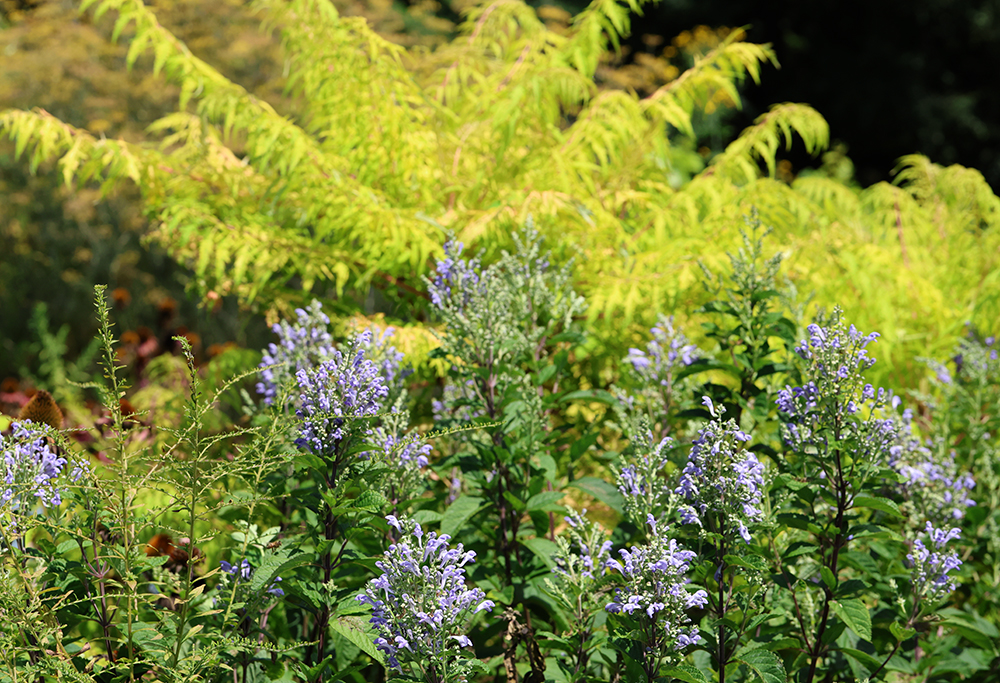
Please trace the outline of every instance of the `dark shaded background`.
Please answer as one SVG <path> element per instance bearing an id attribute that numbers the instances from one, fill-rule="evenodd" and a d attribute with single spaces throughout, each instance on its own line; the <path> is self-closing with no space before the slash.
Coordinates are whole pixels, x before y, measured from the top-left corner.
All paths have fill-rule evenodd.
<path id="1" fill-rule="evenodd" d="M 731 121 L 740 129 L 773 104 L 788 101 L 809 103 L 830 122 L 832 142 L 845 142 L 861 185 L 889 179 L 899 156 L 921 152 L 940 165 L 960 164 L 980 170 L 997 193 L 1000 189 L 1000 0 L 662 0 L 658 5 L 645 8 L 644 16 L 633 18 L 633 35 L 627 43 L 633 51 L 652 51 L 641 42 L 643 33 L 672 37 L 699 24 L 710 26 L 749 26 L 748 41 L 773 44 L 782 68 L 766 67 L 760 85 L 744 87 L 744 109 Z M 799 151 L 788 155 L 795 169 L 818 163 Z"/>

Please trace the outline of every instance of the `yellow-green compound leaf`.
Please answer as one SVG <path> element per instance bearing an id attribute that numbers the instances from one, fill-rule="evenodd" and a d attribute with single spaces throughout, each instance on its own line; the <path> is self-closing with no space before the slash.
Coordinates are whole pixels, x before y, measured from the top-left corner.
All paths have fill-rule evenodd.
<path id="1" fill-rule="evenodd" d="M 867 642 L 871 642 L 872 632 L 871 616 L 868 609 L 860 599 L 844 599 L 830 603 L 833 612 L 844 621 L 848 628 L 861 638 Z"/>
<path id="2" fill-rule="evenodd" d="M 762 648 L 756 648 L 739 654 L 736 659 L 744 664 L 754 673 L 756 677 L 764 683 L 787 683 L 786 673 L 782 661 L 772 652 Z"/>

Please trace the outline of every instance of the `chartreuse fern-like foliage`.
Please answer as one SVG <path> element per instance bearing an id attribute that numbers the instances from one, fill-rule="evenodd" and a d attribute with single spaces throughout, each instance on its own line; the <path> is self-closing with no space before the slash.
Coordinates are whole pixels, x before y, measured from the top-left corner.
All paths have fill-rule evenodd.
<path id="1" fill-rule="evenodd" d="M 84 8 L 118 13 L 115 35 L 130 36 L 129 64 L 151 54 L 155 70 L 182 89 L 177 111 L 152 127 L 163 139 L 158 149 L 97 138 L 36 110 L 0 113 L 0 129 L 15 140 L 18 154 L 30 150 L 31 165 L 58 158 L 67 182 L 135 183 L 141 190 L 157 241 L 195 268 L 200 284 L 267 310 L 286 310 L 315 293 L 342 300 L 344 313 L 351 312 L 372 285 L 409 302 L 447 230 L 489 252 L 530 215 L 562 256 L 578 254 L 576 274 L 598 336 L 614 347 L 623 322 L 648 324 L 656 314 L 702 299 L 697 263 L 722 264 L 727 249 L 737 246 L 740 218 L 754 208 L 774 232 L 775 246 L 788 252 L 791 275 L 821 303 L 842 302 L 860 326 L 883 330 L 896 363 L 912 354 L 909 342 L 940 338 L 970 319 L 1000 316 L 998 262 L 1000 202 L 977 172 L 959 167 L 942 168 L 919 156 L 903 158 L 895 185 L 881 183 L 864 190 L 820 174 L 798 178 L 791 186 L 775 179 L 776 155 L 798 137 L 811 153 L 825 148 L 829 129 L 820 114 L 803 104 L 776 104 L 694 176 L 679 161 L 695 115 L 721 94 L 738 104 L 740 82 L 759 79 L 762 65 L 776 60 L 769 47 L 741 42 L 738 31 L 647 98 L 619 90 L 597 90 L 593 78 L 600 57 L 629 32 L 629 13 L 643 10 L 640 0 L 596 0 L 575 19 L 567 36 L 551 30 L 521 0 L 499 0 L 472 8 L 458 38 L 434 51 L 402 48 L 383 39 L 358 18 L 344 18 L 324 0 L 255 1 L 266 26 L 281 32 L 287 54 L 288 84 L 299 109 L 294 117 L 282 114 L 200 60 L 157 22 L 154 13 L 139 0 L 85 0 Z"/>

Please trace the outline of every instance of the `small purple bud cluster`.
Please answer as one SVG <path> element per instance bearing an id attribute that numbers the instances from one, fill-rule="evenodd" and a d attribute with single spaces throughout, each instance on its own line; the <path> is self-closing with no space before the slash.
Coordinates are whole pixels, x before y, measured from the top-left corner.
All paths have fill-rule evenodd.
<path id="1" fill-rule="evenodd" d="M 391 326 L 381 330 L 372 324 L 367 341 L 363 341 L 362 348 L 366 357 L 376 364 L 389 392 L 390 397 L 398 396 L 403 390 L 405 386 L 405 380 L 414 372 L 410 366 L 403 366 L 405 355 L 394 346 L 388 343 L 389 339 L 395 335 L 395 329 Z"/>
<path id="2" fill-rule="evenodd" d="M 937 529 L 928 521 L 925 528 L 926 537 L 932 548 L 926 547 L 923 539 L 917 538 L 913 543 L 913 552 L 907 555 L 907 560 L 913 565 L 911 570 L 913 593 L 916 598 L 923 598 L 933 603 L 939 601 L 955 589 L 954 577 L 947 576 L 950 572 L 961 566 L 962 562 L 955 551 L 945 554 L 942 550 L 949 540 L 960 538 L 961 532 L 959 528 Z"/>
<path id="3" fill-rule="evenodd" d="M 468 304 L 474 291 L 481 288 L 480 271 L 481 267 L 478 259 L 465 260 L 460 257 L 464 247 L 463 243 L 450 240 L 444 244 L 445 259 L 437 261 L 436 273 L 429 285 L 429 291 L 433 305 L 441 309 L 453 307 L 460 310 Z"/>
<path id="4" fill-rule="evenodd" d="M 707 396 L 704 400 L 714 418 L 699 434 L 693 445 L 686 465 L 681 474 L 675 493 L 687 502 L 678 509 L 683 523 L 703 525 L 703 517 L 711 514 L 722 524 L 724 533 L 738 533 L 748 544 L 751 538 L 748 526 L 760 521 L 763 513 L 760 508 L 764 484 L 764 466 L 752 452 L 743 449 L 743 445 L 751 440 L 750 436 L 739 429 L 734 420 L 722 421 L 724 408 L 714 405 Z"/>
<path id="5" fill-rule="evenodd" d="M 447 420 L 456 420 L 462 422 L 470 422 L 475 419 L 484 417 L 486 413 L 484 409 L 478 406 L 481 401 L 476 395 L 475 380 L 469 378 L 460 384 L 447 383 L 444 387 L 441 400 L 432 400 L 433 418 L 435 422 L 441 422 Z"/>
<path id="6" fill-rule="evenodd" d="M 256 386 L 257 393 L 264 395 L 264 404 L 271 405 L 283 387 L 290 384 L 298 371 L 313 368 L 332 356 L 334 349 L 334 343 L 328 329 L 330 320 L 323 312 L 319 301 L 315 300 L 305 309 L 296 309 L 297 321 L 294 325 L 284 321 L 273 325 L 272 330 L 279 338 L 278 343 L 271 343 L 263 354 L 259 372 L 260 380 Z"/>
<path id="7" fill-rule="evenodd" d="M 585 517 L 587 510 L 583 508 L 582 512 L 572 511 L 564 518 L 569 527 L 564 535 L 557 537 L 558 551 L 555 557 L 556 565 L 552 571 L 561 576 L 563 581 L 581 590 L 591 587 L 604 572 L 609 561 L 612 544 L 611 540 L 601 540 L 606 533 L 600 527 Z"/>
<path id="8" fill-rule="evenodd" d="M 639 623 L 640 630 L 653 638 L 653 642 L 645 643 L 647 651 L 658 657 L 672 657 L 682 653 L 685 648 L 701 642 L 697 628 L 689 627 L 690 621 L 686 610 L 704 607 L 709 600 L 705 590 L 689 591 L 686 586 L 690 581 L 684 577 L 697 553 L 679 548 L 675 539 L 667 538 L 666 533 L 659 531 L 655 520 L 650 516 L 646 523 L 651 527 L 650 542 L 646 545 L 619 550 L 621 560 L 608 559 L 608 567 L 620 573 L 625 581 L 624 587 L 617 589 L 615 599 L 604 607 L 608 612 L 624 615 Z"/>
<path id="9" fill-rule="evenodd" d="M 954 451 L 943 454 L 943 448 L 930 449 L 934 442 L 928 440 L 927 447 L 913 434 L 912 410 L 906 409 L 897 420 L 897 438 L 889 450 L 888 464 L 903 477 L 902 487 L 907 498 L 919 509 L 922 518 L 929 519 L 935 523 L 964 518 L 966 508 L 976 506 L 970 494 L 975 487 L 975 481 L 970 472 L 959 472 Z M 893 408 L 899 405 L 898 397 L 892 397 Z"/>
<path id="10" fill-rule="evenodd" d="M 362 458 L 370 459 L 379 467 L 387 468 L 389 472 L 380 478 L 380 484 L 390 500 L 397 501 L 409 497 L 421 482 L 421 470 L 428 466 L 432 448 L 416 430 L 401 434 L 390 425 L 384 425 L 369 431 L 366 441 L 376 449 L 358 455 Z"/>
<path id="11" fill-rule="evenodd" d="M 0 506 L 9 507 L 13 512 L 25 514 L 33 511 L 36 501 L 44 507 L 58 507 L 62 502 L 62 495 L 68 482 L 77 483 L 89 470 L 89 465 L 82 461 L 74 463 L 70 472 L 66 471 L 67 459 L 59 455 L 50 444 L 45 429 L 28 421 L 14 421 L 11 434 L 5 438 L 0 433 L 0 452 L 2 456 L 2 489 L 0 493 Z"/>
<path id="12" fill-rule="evenodd" d="M 644 443 L 638 443 L 633 439 L 633 445 L 636 455 L 633 461 L 616 470 L 617 486 L 624 498 L 624 505 L 626 516 L 638 525 L 642 525 L 651 513 L 655 519 L 660 520 L 670 503 L 672 492 L 665 471 L 668 461 L 667 454 L 674 445 L 674 440 L 669 437 L 663 438 L 658 444 L 653 445 L 654 436 L 648 430 Z"/>
<path id="13" fill-rule="evenodd" d="M 364 347 L 370 343 L 370 331 L 363 331 L 353 341 L 347 354 L 334 348 L 330 359 L 322 362 L 313 370 L 302 368 L 296 373 L 301 403 L 295 414 L 302 420 L 296 445 L 320 456 L 332 456 L 339 446 L 351 433 L 350 419 L 369 417 L 377 414 L 388 392 L 384 379 L 375 363 L 365 357 Z M 368 428 L 363 427 L 357 430 L 363 434 Z"/>
<path id="14" fill-rule="evenodd" d="M 224 575 L 223 582 L 220 586 L 225 586 L 230 581 L 234 581 L 239 585 L 244 585 L 249 584 L 253 576 L 254 570 L 247 559 L 243 558 L 238 565 L 234 565 L 226 561 L 221 561 L 220 566 Z M 280 588 L 276 584 L 282 581 L 281 577 L 275 577 L 270 586 L 266 591 L 268 594 L 279 597 L 284 596 L 284 591 Z"/>
<path id="15" fill-rule="evenodd" d="M 645 351 L 630 347 L 627 359 L 638 379 L 645 384 L 669 388 L 673 381 L 673 374 L 676 368 L 690 365 L 701 356 L 699 350 L 695 345 L 689 343 L 683 332 L 673 327 L 673 317 L 660 315 L 656 326 L 651 328 L 653 339 L 647 343 Z"/>
<path id="16" fill-rule="evenodd" d="M 403 663 L 418 662 L 424 667 L 431 666 L 439 673 L 448 668 L 448 662 L 462 656 L 460 648 L 473 645 L 466 633 L 472 617 L 480 611 L 491 611 L 495 604 L 486 598 L 482 590 L 468 587 L 465 582 L 465 566 L 475 560 L 475 551 L 465 551 L 462 544 L 449 549 L 450 535 L 425 534 L 418 523 L 390 515 L 385 518 L 403 537 L 390 546 L 383 559 L 375 563 L 383 574 L 369 582 L 357 600 L 372 607 L 371 622 L 379 634 L 374 641 L 378 649 L 385 653 L 388 663 L 401 671 Z"/>

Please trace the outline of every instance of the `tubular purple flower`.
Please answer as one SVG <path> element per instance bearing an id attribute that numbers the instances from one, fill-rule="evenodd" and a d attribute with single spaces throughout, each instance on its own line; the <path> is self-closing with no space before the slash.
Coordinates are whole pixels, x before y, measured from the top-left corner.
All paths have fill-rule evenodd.
<path id="1" fill-rule="evenodd" d="M 735 530 L 748 544 L 750 540 L 748 525 L 759 522 L 763 516 L 758 506 L 763 496 L 764 478 L 764 467 L 754 453 L 742 449 L 740 444 L 750 441 L 750 436 L 741 431 L 733 420 L 722 423 L 722 410 L 720 406 L 718 417 L 701 430 L 693 445 L 687 462 L 681 474 L 675 492 L 686 501 L 678 510 L 683 523 L 703 524 L 702 517 L 711 513 L 725 519 L 725 524 L 730 533 Z"/>
<path id="2" fill-rule="evenodd" d="M 956 551 L 946 554 L 941 550 L 949 541 L 960 538 L 961 531 L 956 528 L 936 528 L 927 521 L 924 534 L 935 550 L 928 549 L 921 538 L 913 540 L 913 552 L 907 555 L 907 559 L 912 565 L 911 571 L 914 599 L 924 599 L 937 603 L 955 589 L 955 581 L 947 574 L 963 565 Z"/>
<path id="3" fill-rule="evenodd" d="M 675 539 L 666 537 L 667 529 L 657 526 L 654 519 L 650 519 L 651 537 L 650 544 L 619 550 L 621 561 L 611 560 L 607 566 L 620 573 L 624 579 L 624 586 L 616 590 L 615 599 L 605 605 L 605 610 L 611 613 L 624 615 L 639 622 L 639 630 L 645 632 L 648 625 L 664 635 L 662 641 L 669 650 L 657 654 L 669 657 L 680 656 L 684 648 L 700 642 L 696 629 L 683 630 L 690 621 L 685 610 L 704 607 L 709 597 L 704 589 L 689 593 L 686 587 L 690 581 L 684 576 L 695 556 L 694 552 L 680 549 Z"/>
<path id="4" fill-rule="evenodd" d="M 495 605 L 479 588 L 468 588 L 465 582 L 465 565 L 474 561 L 475 552 L 465 551 L 461 543 L 454 549 L 448 547 L 449 536 L 418 532 L 419 525 L 412 521 L 389 516 L 386 521 L 402 532 L 403 538 L 391 545 L 381 560 L 375 563 L 383 574 L 370 582 L 356 600 L 372 607 L 371 622 L 378 634 L 374 642 L 386 655 L 391 666 L 402 670 L 402 660 L 434 664 L 460 656 L 458 648 L 471 646 L 471 640 L 463 633 L 473 616 L 481 611 L 491 611 Z M 404 640 L 409 647 L 399 646 Z"/>
<path id="5" fill-rule="evenodd" d="M 264 404 L 271 405 L 277 397 L 283 385 L 292 381 L 298 371 L 314 367 L 331 356 L 334 350 L 334 343 L 328 329 L 330 319 L 323 313 L 320 301 L 314 300 L 307 309 L 296 309 L 297 321 L 293 324 L 284 321 L 273 326 L 272 331 L 279 337 L 278 342 L 269 344 L 263 355 L 259 368 L 260 381 L 256 385 L 257 393 L 264 395 Z"/>
<path id="6" fill-rule="evenodd" d="M 43 508 L 58 507 L 62 502 L 62 496 L 68 484 L 77 482 L 91 470 L 86 461 L 73 461 L 71 469 L 67 469 L 68 460 L 51 447 L 47 433 L 43 426 L 34 424 L 31 420 L 13 422 L 11 433 L 5 437 L 0 433 L 0 507 L 7 507 L 15 513 L 30 514 L 39 502 Z"/>

